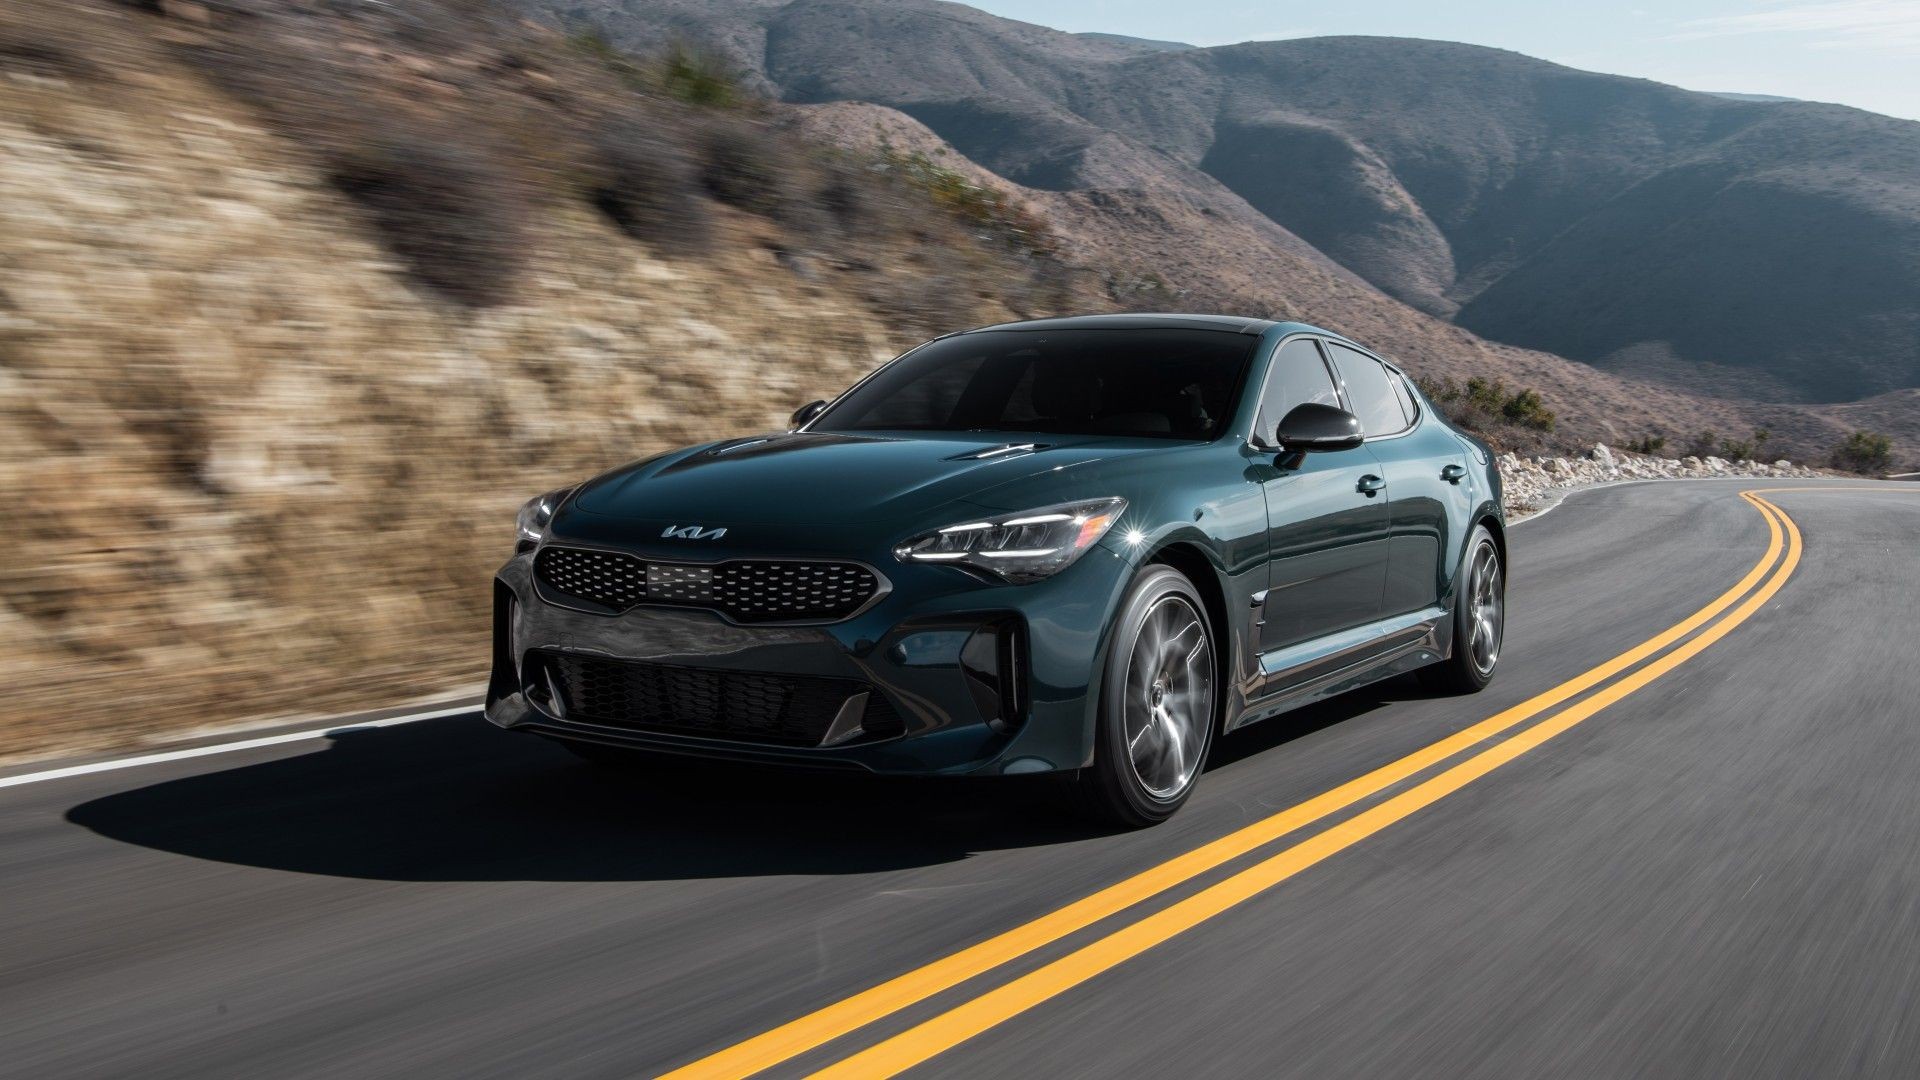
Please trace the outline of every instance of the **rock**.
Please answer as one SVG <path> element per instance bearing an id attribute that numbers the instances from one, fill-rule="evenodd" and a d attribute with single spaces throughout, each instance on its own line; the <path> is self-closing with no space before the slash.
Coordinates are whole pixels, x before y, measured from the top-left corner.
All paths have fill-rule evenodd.
<path id="1" fill-rule="evenodd" d="M 1781 459 L 1771 463 L 1775 469 L 1792 469 L 1792 464 L 1789 460 Z"/>
<path id="2" fill-rule="evenodd" d="M 1604 444 L 1596 444 L 1591 453 L 1592 459 L 1605 467 L 1612 468 L 1617 467 L 1617 462 L 1609 447 Z"/>

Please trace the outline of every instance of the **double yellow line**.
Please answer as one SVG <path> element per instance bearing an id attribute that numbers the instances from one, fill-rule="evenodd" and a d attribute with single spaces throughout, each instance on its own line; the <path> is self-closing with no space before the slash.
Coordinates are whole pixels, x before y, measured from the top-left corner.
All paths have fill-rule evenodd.
<path id="1" fill-rule="evenodd" d="M 1740 493 L 1766 520 L 1770 538 L 1765 554 L 1740 581 L 1709 604 L 1647 641 L 1537 696 L 1385 766 L 1029 922 L 673 1071 L 669 1078 L 737 1078 L 756 1074 L 969 981 L 1402 783 L 1597 687 L 1598 691 L 1356 814 L 1155 912 L 823 1069 L 817 1076 L 887 1076 L 919 1064 L 1201 923 L 1433 803 L 1546 742 L 1676 668 L 1747 620 L 1778 592 L 1801 560 L 1801 534 L 1788 516 L 1754 490 Z"/>

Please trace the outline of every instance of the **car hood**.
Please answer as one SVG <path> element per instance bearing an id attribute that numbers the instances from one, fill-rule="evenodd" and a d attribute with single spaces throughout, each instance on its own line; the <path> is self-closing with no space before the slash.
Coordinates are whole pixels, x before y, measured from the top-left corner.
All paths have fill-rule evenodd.
<path id="1" fill-rule="evenodd" d="M 946 504 L 955 504 L 955 516 L 966 516 L 973 507 L 996 507 L 995 490 L 1041 474 L 1055 473 L 1180 445 L 1163 440 L 1086 438 L 994 432 L 900 436 L 799 432 L 717 443 L 638 462 L 596 478 L 579 488 L 570 508 L 594 515 L 721 527 L 737 524 L 832 524 L 880 521 L 899 524 L 927 522 Z M 1033 450 L 1007 449 L 1026 443 L 1037 444 Z"/>

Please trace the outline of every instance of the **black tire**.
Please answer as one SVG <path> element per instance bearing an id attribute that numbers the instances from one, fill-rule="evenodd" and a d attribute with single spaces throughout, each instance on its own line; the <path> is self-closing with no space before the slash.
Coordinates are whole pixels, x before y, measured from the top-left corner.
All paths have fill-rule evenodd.
<path id="1" fill-rule="evenodd" d="M 1453 639 L 1450 657 L 1419 670 L 1419 678 L 1429 689 L 1452 694 L 1475 693 L 1485 688 L 1494 678 L 1504 634 L 1504 602 L 1505 570 L 1498 546 L 1484 525 L 1476 525 L 1465 546 L 1453 602 Z"/>
<path id="2" fill-rule="evenodd" d="M 1215 643 L 1200 595 L 1189 580 L 1171 567 L 1151 566 L 1135 580 L 1120 608 L 1104 666 L 1093 764 L 1074 775 L 1073 790 L 1082 813 L 1104 823 L 1139 829 L 1166 820 L 1184 804 L 1197 784 L 1217 727 L 1219 692 L 1214 664 Z"/>

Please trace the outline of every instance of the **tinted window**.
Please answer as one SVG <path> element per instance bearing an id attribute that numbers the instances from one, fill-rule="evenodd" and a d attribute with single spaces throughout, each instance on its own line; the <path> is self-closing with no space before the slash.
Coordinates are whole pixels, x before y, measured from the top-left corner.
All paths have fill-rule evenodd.
<path id="1" fill-rule="evenodd" d="M 1403 375 L 1389 369 L 1389 376 L 1407 423 L 1411 424 L 1417 417 L 1418 411 L 1409 388 Z"/>
<path id="2" fill-rule="evenodd" d="M 1368 436 L 1392 434 L 1409 426 L 1386 368 L 1372 358 L 1337 344 L 1328 344 L 1336 368 L 1346 389 L 1352 410 L 1360 420 L 1364 433 Z"/>
<path id="3" fill-rule="evenodd" d="M 824 431 L 1003 431 L 1192 439 L 1213 439 L 1236 406 L 1257 337 L 1227 331 L 1155 330 L 979 331 L 933 342 L 883 369 L 823 414 L 809 429 Z"/>
<path id="4" fill-rule="evenodd" d="M 1311 339 L 1296 338 L 1282 345 L 1269 367 L 1263 389 L 1259 414 L 1255 421 L 1254 438 L 1261 445 L 1273 445 L 1275 432 L 1280 422 L 1291 409 L 1303 403 L 1318 403 L 1340 408 L 1337 391 L 1322 359 L 1318 347 Z"/>

